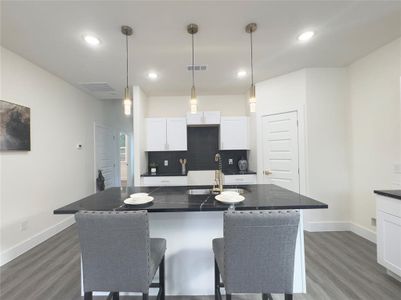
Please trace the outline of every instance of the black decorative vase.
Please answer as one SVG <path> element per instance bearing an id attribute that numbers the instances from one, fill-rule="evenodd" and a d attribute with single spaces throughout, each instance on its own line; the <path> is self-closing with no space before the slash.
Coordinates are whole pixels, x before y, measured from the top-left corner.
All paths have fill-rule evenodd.
<path id="1" fill-rule="evenodd" d="M 96 180 L 96 183 L 97 191 L 103 191 L 105 188 L 105 179 L 103 175 L 102 174 L 101 170 L 98 170 L 98 176 Z"/>

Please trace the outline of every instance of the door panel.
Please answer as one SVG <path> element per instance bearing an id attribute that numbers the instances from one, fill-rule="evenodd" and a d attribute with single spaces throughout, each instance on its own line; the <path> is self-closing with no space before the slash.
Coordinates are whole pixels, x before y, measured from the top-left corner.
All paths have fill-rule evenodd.
<path id="1" fill-rule="evenodd" d="M 262 117 L 263 150 L 264 182 L 275 184 L 295 192 L 299 192 L 299 171 L 298 142 L 298 125 L 297 112 L 290 112 L 286 113 L 270 115 Z"/>
<path id="2" fill-rule="evenodd" d="M 95 157 L 96 171 L 95 180 L 98 175 L 96 170 L 101 170 L 103 175 L 105 179 L 105 188 L 109 188 L 111 187 L 118 186 L 117 182 L 116 167 L 116 141 L 112 129 L 98 124 L 95 124 Z"/>

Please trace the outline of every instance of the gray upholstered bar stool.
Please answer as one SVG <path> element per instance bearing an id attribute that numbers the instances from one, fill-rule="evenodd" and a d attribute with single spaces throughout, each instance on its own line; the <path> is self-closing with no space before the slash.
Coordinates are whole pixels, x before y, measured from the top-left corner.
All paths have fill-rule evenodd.
<path id="1" fill-rule="evenodd" d="M 119 299 L 119 292 L 139 292 L 143 294 L 143 299 L 148 300 L 149 287 L 159 287 L 158 299 L 164 299 L 165 295 L 164 276 L 164 256 L 166 248 L 166 240 L 158 238 L 149 238 L 149 232 L 148 215 L 146 211 L 113 212 L 83 211 L 75 215 L 78 226 L 82 258 L 82 273 L 85 296 L 85 300 L 92 299 L 92 292 L 97 291 L 111 292 L 113 299 Z M 151 283 L 159 266 L 159 283 Z"/>
<path id="2" fill-rule="evenodd" d="M 213 249 L 215 256 L 215 300 L 221 300 L 220 288 L 225 287 L 227 300 L 231 300 L 231 293 L 257 293 L 262 294 L 264 300 L 271 298 L 271 293 L 280 293 L 285 294 L 285 300 L 292 299 L 293 287 L 294 263 L 296 240 L 300 218 L 299 211 L 290 210 L 286 211 L 274 211 L 228 211 L 224 213 L 224 238 L 213 239 Z M 223 282 L 220 282 L 220 272 Z"/>

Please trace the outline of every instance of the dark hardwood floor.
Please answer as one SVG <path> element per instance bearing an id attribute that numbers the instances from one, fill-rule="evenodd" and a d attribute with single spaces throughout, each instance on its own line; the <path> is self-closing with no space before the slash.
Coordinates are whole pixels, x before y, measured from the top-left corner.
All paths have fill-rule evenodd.
<path id="1" fill-rule="evenodd" d="M 308 293 L 295 295 L 294 299 L 315 299 L 319 300 L 328 299 L 340 300 L 353 299 L 392 300 L 401 299 L 401 283 L 387 275 L 384 268 L 376 263 L 376 248 L 374 244 L 350 232 L 337 232 L 311 233 L 305 232 L 307 288 Z M 78 240 L 76 226 L 72 226 L 21 256 L 0 268 L 0 300 L 42 300 L 46 299 L 63 300 L 75 300 L 80 299 L 80 261 Z M 212 300 L 214 297 L 168 297 L 169 300 Z M 235 300 L 261 299 L 260 295 L 234 295 Z M 273 295 L 274 300 L 284 298 L 280 295 Z M 121 299 L 134 299 L 134 297 L 121 297 Z M 97 297 L 94 299 L 105 299 L 105 297 Z"/>

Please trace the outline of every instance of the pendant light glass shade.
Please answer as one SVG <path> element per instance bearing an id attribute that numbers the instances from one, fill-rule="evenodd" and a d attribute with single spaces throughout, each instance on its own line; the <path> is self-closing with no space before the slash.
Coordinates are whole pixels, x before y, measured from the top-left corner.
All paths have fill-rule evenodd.
<path id="1" fill-rule="evenodd" d="M 130 92 L 128 86 L 127 88 L 126 86 L 124 95 L 125 94 L 123 102 L 124 110 L 124 114 L 128 116 L 131 115 L 132 105 L 132 101 L 130 96 Z"/>
<path id="2" fill-rule="evenodd" d="M 255 85 L 253 84 L 252 83 L 249 94 L 249 98 L 250 112 L 254 113 L 255 111 L 256 113 L 256 96 Z"/>
<path id="3" fill-rule="evenodd" d="M 190 108 L 190 112 L 195 114 L 196 112 L 197 114 L 197 103 L 198 105 L 196 94 L 195 86 L 192 86 L 191 91 Z"/>

